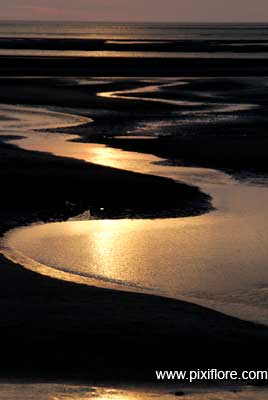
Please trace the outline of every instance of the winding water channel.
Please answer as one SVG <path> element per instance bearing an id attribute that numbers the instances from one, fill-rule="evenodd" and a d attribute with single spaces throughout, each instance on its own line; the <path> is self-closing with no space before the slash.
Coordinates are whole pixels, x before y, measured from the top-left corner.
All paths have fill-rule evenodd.
<path id="1" fill-rule="evenodd" d="M 72 142 L 78 135 L 45 131 L 41 129 L 70 126 L 75 126 L 92 121 L 88 118 L 48 109 L 22 106 L 0 105 L 0 135 L 16 136 L 10 141 L 23 149 L 53 153 L 58 156 L 65 156 L 126 170 L 166 177 L 197 186 L 204 192 L 211 195 L 216 211 L 200 216 L 184 218 L 145 220 L 88 220 L 81 218 L 60 223 L 37 224 L 9 231 L 1 242 L 1 250 L 4 255 L 26 267 L 51 276 L 106 287 L 115 287 L 124 290 L 132 290 L 184 299 L 222 311 L 228 314 L 268 324 L 268 187 L 238 182 L 225 173 L 213 169 L 182 167 L 165 165 L 162 159 L 152 155 L 114 149 L 102 144 Z M 122 92 L 110 93 L 104 96 L 125 96 Z M 243 108 L 251 105 L 239 105 Z"/>

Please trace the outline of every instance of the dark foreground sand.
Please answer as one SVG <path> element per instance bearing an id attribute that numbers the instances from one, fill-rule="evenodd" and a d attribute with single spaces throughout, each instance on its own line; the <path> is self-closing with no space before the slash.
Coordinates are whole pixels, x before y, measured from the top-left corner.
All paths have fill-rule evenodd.
<path id="1" fill-rule="evenodd" d="M 41 276 L 24 269 L 1 258 L 0 302 L 1 312 L 1 377 L 91 380 L 124 380 L 155 381 L 154 370 L 159 369 L 209 368 L 242 369 L 261 369 L 266 367 L 266 359 L 264 353 L 268 343 L 267 328 L 244 322 L 198 306 L 183 302 L 145 295 L 113 291 L 64 282 Z"/>
<path id="2" fill-rule="evenodd" d="M 0 56 L 0 75 L 5 76 L 16 76 L 19 74 L 23 76 L 119 76 L 145 76 L 149 77 L 170 76 L 255 76 L 263 76 L 268 75 L 268 59 L 206 59 L 186 58 L 182 59 L 176 58 L 137 58 L 119 57 L 115 58 L 111 57 L 103 57 L 99 58 L 95 57 L 46 57 Z"/>
<path id="3" fill-rule="evenodd" d="M 154 381 L 154 369 L 214 368 L 235 369 L 265 369 L 267 363 L 265 353 L 268 343 L 268 329 L 221 314 L 189 303 L 145 295 L 107 290 L 64 282 L 38 275 L 0 258 L 1 359 L 1 377 L 84 379 L 135 380 Z M 10 227 L 39 218 L 46 220 L 53 218 L 62 220 L 89 207 L 98 215 L 104 199 L 112 217 L 125 215 L 126 208 L 133 210 L 133 215 L 146 214 L 149 210 L 164 217 L 169 212 L 183 215 L 204 212 L 210 208 L 210 199 L 196 189 L 161 178 L 144 176 L 37 153 L 23 151 L 1 142 L 0 151 L 1 201 L 1 226 L 2 232 Z M 19 102 L 24 98 L 26 103 L 44 104 L 49 99 L 49 89 L 40 90 L 41 86 L 20 91 Z M 81 103 L 75 100 L 80 97 L 74 89 L 68 89 L 75 104 L 82 107 L 94 95 L 81 94 Z M 14 103 L 19 91 L 15 83 L 14 91 L 11 87 L 0 97 Z M 68 103 L 67 89 L 66 96 L 51 96 L 58 106 L 62 100 Z M 106 129 L 116 122 L 108 118 Z M 96 109 L 98 105 L 95 98 L 90 104 Z M 114 101 L 113 108 L 118 107 L 119 102 Z M 102 105 L 108 106 L 108 101 L 103 101 Z M 38 92 L 40 97 L 33 100 Z M 46 97 L 42 99 L 42 93 L 46 93 Z"/>

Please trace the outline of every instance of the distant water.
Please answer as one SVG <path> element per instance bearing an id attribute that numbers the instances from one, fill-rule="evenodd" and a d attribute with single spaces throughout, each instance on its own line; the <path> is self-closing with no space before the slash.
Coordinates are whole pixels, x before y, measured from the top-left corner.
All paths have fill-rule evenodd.
<path id="1" fill-rule="evenodd" d="M 73 39 L 104 40 L 108 48 L 100 51 L 91 51 L 83 52 L 70 48 L 66 54 L 62 51 L 58 54 L 57 49 L 48 51 L 44 50 L 41 55 L 105 56 L 118 56 L 122 55 L 143 57 L 143 55 L 153 57 L 157 56 L 170 57 L 186 57 L 188 52 L 187 46 L 192 46 L 196 41 L 208 47 L 202 50 L 203 56 L 224 57 L 231 57 L 239 51 L 239 57 L 267 58 L 268 50 L 268 24 L 214 24 L 158 23 L 146 23 L 76 22 L 2 22 L 0 24 L 0 54 L 31 55 L 38 55 L 38 44 L 32 54 L 29 49 L 8 51 L 6 47 L 1 47 L 1 40 L 9 38 L 11 42 L 14 38 L 25 39 L 35 38 L 44 39 Z M 166 41 L 182 41 L 186 41 L 186 54 L 182 49 L 175 51 L 154 51 L 150 50 L 151 41 L 163 45 Z M 121 53 L 120 46 L 125 45 L 132 46 L 142 44 L 148 44 L 149 55 L 146 50 L 135 52 Z M 196 49 L 188 55 L 190 57 L 200 57 L 200 52 Z M 118 46 L 118 50 L 109 52 L 109 46 Z M 246 46 L 244 52 L 240 45 Z M 226 47 L 223 54 L 222 45 Z"/>
<path id="2" fill-rule="evenodd" d="M 128 23 L 96 22 L 0 22 L 0 37 L 32 37 L 55 38 L 75 38 L 121 40 L 125 39 L 132 40 L 188 40 L 186 39 L 199 40 L 209 39 L 216 40 L 255 40 L 268 38 L 268 24 L 236 24 L 212 23 L 208 24 L 182 23 Z"/>

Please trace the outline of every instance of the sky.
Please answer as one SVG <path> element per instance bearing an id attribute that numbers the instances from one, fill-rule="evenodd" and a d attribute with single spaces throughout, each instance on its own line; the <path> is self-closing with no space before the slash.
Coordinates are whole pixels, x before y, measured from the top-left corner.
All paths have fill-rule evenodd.
<path id="1" fill-rule="evenodd" d="M 207 22 L 211 21 L 222 22 L 268 22 L 268 0 L 8 0 L 0 0 L 0 19 L 43 20 L 114 21 L 160 21 L 191 22 Z"/>

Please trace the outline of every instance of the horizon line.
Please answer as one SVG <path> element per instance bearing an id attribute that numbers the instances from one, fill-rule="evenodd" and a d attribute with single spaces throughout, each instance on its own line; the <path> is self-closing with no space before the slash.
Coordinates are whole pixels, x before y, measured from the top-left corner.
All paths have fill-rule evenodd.
<path id="1" fill-rule="evenodd" d="M 236 20 L 230 21 L 221 21 L 217 20 L 205 21 L 194 21 L 184 20 L 180 21 L 170 20 L 81 20 L 75 19 L 77 20 L 63 19 L 28 19 L 14 18 L 16 19 L 2 18 L 0 16 L 0 22 L 43 22 L 48 23 L 52 22 L 86 23 L 157 23 L 192 24 L 268 24 L 268 20 L 266 21 L 242 21 Z"/>

